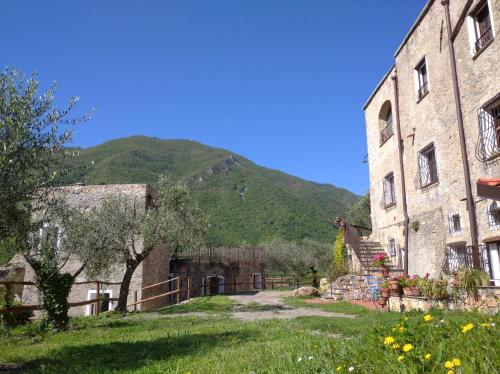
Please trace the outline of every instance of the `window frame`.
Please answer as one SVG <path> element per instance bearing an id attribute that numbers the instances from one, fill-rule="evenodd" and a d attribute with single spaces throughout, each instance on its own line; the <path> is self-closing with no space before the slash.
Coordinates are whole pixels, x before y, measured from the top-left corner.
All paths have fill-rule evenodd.
<path id="1" fill-rule="evenodd" d="M 395 192 L 395 177 L 393 172 L 389 172 L 383 179 L 383 191 L 382 204 L 384 209 L 388 209 L 394 206 L 397 204 Z M 390 200 L 387 199 L 388 196 L 390 196 Z M 386 188 L 389 187 L 389 190 Z"/>
<path id="2" fill-rule="evenodd" d="M 469 14 L 468 22 L 469 24 L 469 37 L 471 45 L 471 52 L 474 57 L 481 53 L 484 49 L 488 47 L 494 39 L 494 32 L 493 21 L 489 1 L 486 0 L 479 3 Z M 488 28 L 484 31 L 481 30 L 480 23 L 478 20 L 479 13 L 487 9 Z M 483 37 L 485 40 L 482 41 Z"/>
<path id="3" fill-rule="evenodd" d="M 419 182 L 419 189 L 425 189 L 439 183 L 439 177 L 437 165 L 437 154 L 435 144 L 432 142 L 423 148 L 418 152 L 417 159 L 418 166 L 417 175 Z M 425 159 L 428 170 L 428 182 L 424 184 L 422 180 L 422 165 L 424 164 L 422 161 L 426 154 L 430 154 L 431 150 L 434 154 L 433 161 L 434 165 L 433 168 L 429 161 L 429 157 Z M 435 178 L 432 177 L 435 175 Z"/>
<path id="4" fill-rule="evenodd" d="M 452 237 L 453 236 L 461 235 L 463 230 L 462 226 L 460 213 L 457 211 L 453 211 L 448 214 L 448 225 L 449 233 Z"/>
<path id="5" fill-rule="evenodd" d="M 491 230 L 496 230 L 500 229 L 500 207 L 497 200 L 493 200 L 491 204 L 488 204 L 487 209 L 488 224 L 488 228 Z"/>
<path id="6" fill-rule="evenodd" d="M 429 92 L 429 74 L 428 63 L 425 55 L 414 68 L 415 84 L 416 91 L 417 97 L 417 102 L 420 102 Z M 425 69 L 425 75 L 423 72 Z"/>

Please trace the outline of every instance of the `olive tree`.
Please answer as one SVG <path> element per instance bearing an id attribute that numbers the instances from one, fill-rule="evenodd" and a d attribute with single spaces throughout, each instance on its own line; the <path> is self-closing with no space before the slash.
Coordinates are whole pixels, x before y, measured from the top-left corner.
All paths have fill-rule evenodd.
<path id="1" fill-rule="evenodd" d="M 69 118 L 70 113 L 78 102 L 78 97 L 72 97 L 65 109 L 59 109 L 53 104 L 57 87 L 55 83 L 45 92 L 39 92 L 39 84 L 36 74 L 27 77 L 16 69 L 6 68 L 0 72 L 0 263 L 6 261 L 16 252 L 25 247 L 31 227 L 31 217 L 33 213 L 33 200 L 43 200 L 43 187 L 49 186 L 54 180 L 67 172 L 74 153 L 66 148 L 71 140 L 73 125 L 89 119 L 89 114 L 78 118 Z"/>
<path id="2" fill-rule="evenodd" d="M 114 256 L 114 260 L 124 265 L 125 269 L 120 288 L 119 299 L 116 310 L 125 312 L 132 277 L 136 269 L 150 254 L 156 248 L 160 250 L 181 251 L 187 248 L 196 248 L 204 244 L 208 226 L 206 217 L 200 208 L 194 203 L 189 189 L 185 183 L 161 176 L 158 186 L 158 193 L 151 208 L 145 209 L 143 204 L 139 206 L 136 200 L 131 200 L 124 197 L 118 197 L 110 198 L 102 204 L 100 215 L 106 231 L 114 238 L 113 244 L 108 251 L 109 257 Z"/>

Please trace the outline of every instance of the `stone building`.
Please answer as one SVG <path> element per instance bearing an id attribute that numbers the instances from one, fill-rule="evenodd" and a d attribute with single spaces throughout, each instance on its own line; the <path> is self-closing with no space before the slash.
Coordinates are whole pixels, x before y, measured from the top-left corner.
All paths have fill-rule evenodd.
<path id="1" fill-rule="evenodd" d="M 500 178 L 500 43 L 497 39 L 500 26 L 500 0 L 462 0 L 440 1 L 429 0 L 395 53 L 394 63 L 364 105 L 369 160 L 372 230 L 371 241 L 380 243 L 387 251 L 396 265 L 405 266 L 408 273 L 437 275 L 444 271 L 453 271 L 462 266 L 481 265 L 500 286 L 500 201 L 478 196 L 476 180 Z"/>
<path id="2" fill-rule="evenodd" d="M 61 187 L 56 190 L 61 193 L 68 204 L 84 211 L 100 205 L 105 199 L 115 196 L 119 196 L 135 201 L 138 207 L 148 209 L 152 206 L 155 190 L 144 184 L 114 184 L 112 185 L 80 185 Z M 149 296 L 148 291 L 142 292 L 143 287 L 169 279 L 169 268 L 170 256 L 166 248 L 155 248 L 136 270 L 131 281 L 128 303 L 133 303 L 135 290 L 139 300 Z M 90 284 L 74 284 L 69 297 L 69 302 L 77 302 L 96 298 L 96 283 Z M 31 268 L 20 255 L 16 255 L 9 263 L 9 268 L 23 269 L 17 273 L 22 274 L 22 278 L 16 277 L 15 281 L 34 282 L 34 274 Z M 38 290 L 33 286 L 20 287 L 16 292 L 16 297 L 24 304 L 31 305 L 40 303 Z M 123 264 L 117 264 L 102 281 L 113 283 L 121 282 L 125 268 Z M 105 298 L 117 298 L 119 294 L 119 284 L 102 284 L 100 288 Z M 83 306 L 70 308 L 70 315 L 89 315 L 95 313 L 94 305 Z M 152 309 L 169 304 L 167 299 L 159 299 L 138 306 L 137 309 Z M 79 261 L 71 260 L 64 266 L 63 271 L 74 272 L 80 265 Z M 116 301 L 103 301 L 100 306 L 101 311 L 113 310 L 116 305 Z M 75 283 L 90 281 L 83 273 L 76 278 Z M 140 251 L 143 243 L 136 249 Z"/>

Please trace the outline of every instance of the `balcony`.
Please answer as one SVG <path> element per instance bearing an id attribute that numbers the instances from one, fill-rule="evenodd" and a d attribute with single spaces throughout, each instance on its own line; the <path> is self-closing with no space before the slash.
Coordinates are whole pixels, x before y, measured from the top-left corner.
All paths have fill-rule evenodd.
<path id="1" fill-rule="evenodd" d="M 468 245 L 464 244 L 454 244 L 447 247 L 445 258 L 442 266 L 442 270 L 446 275 L 457 271 L 462 268 L 473 268 L 474 266 L 473 246 Z M 479 260 L 480 268 L 489 274 L 490 272 L 486 252 L 487 249 L 485 245 L 479 245 Z"/>
<path id="2" fill-rule="evenodd" d="M 392 123 L 390 123 L 383 128 L 380 133 L 380 145 L 383 145 L 393 134 L 393 128 Z"/>
<path id="3" fill-rule="evenodd" d="M 500 155 L 500 93 L 487 104 L 478 110 L 479 132 L 478 140 L 476 146 L 476 156 L 478 160 L 485 162 L 491 161 Z"/>
<path id="4" fill-rule="evenodd" d="M 428 82 L 426 81 L 425 80 L 419 88 L 418 91 L 418 101 L 422 100 L 429 91 L 428 88 Z"/>
<path id="5" fill-rule="evenodd" d="M 488 45 L 489 42 L 493 39 L 493 35 L 491 27 L 490 27 L 484 31 L 480 37 L 476 40 L 475 44 L 475 48 L 474 52 L 477 53 L 481 50 Z"/>

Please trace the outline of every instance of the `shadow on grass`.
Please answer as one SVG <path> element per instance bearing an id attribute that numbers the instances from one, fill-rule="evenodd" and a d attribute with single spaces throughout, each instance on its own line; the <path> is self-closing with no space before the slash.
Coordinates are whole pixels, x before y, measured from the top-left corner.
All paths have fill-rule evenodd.
<path id="1" fill-rule="evenodd" d="M 220 313 L 227 312 L 231 310 L 232 303 L 226 296 L 216 295 L 218 296 L 213 296 L 194 298 L 187 302 L 171 306 L 157 310 L 159 314 L 173 314 L 195 312 Z"/>
<path id="2" fill-rule="evenodd" d="M 99 373 L 126 370 L 138 370 L 157 361 L 164 361 L 183 356 L 203 354 L 213 349 L 238 344 L 252 338 L 251 331 L 235 331 L 221 333 L 174 335 L 146 341 L 121 342 L 117 341 L 79 346 L 67 346 L 48 352 L 46 357 L 29 362 L 23 367 L 23 372 L 44 373 Z"/>
<path id="3" fill-rule="evenodd" d="M 251 303 L 251 304 L 235 306 L 234 311 L 237 312 L 248 312 L 269 311 L 277 311 L 293 309 L 291 307 L 280 305 L 268 305 L 253 303 Z"/>

